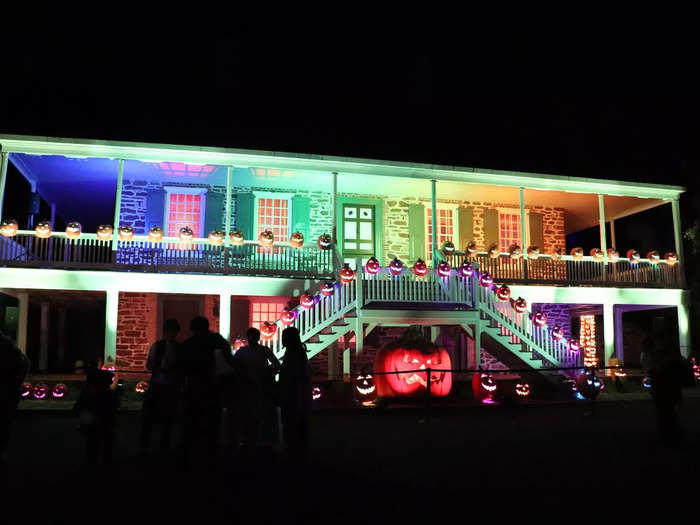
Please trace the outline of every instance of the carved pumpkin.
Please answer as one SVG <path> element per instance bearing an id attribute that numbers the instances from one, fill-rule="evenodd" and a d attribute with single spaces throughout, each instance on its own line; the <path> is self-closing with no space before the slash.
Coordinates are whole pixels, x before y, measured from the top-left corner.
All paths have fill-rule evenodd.
<path id="1" fill-rule="evenodd" d="M 517 396 L 522 397 L 529 397 L 531 392 L 530 385 L 527 383 L 517 383 L 515 387 L 515 392 Z"/>
<path id="2" fill-rule="evenodd" d="M 274 235 L 272 231 L 268 230 L 264 230 L 259 234 L 258 239 L 260 245 L 266 247 L 271 247 L 274 243 Z"/>
<path id="3" fill-rule="evenodd" d="M 51 390 L 51 395 L 53 399 L 60 399 L 64 397 L 67 393 L 67 387 L 65 384 L 61 383 L 56 383 Z"/>
<path id="4" fill-rule="evenodd" d="M 467 245 L 465 249 L 466 254 L 471 257 L 477 254 L 477 245 L 475 241 L 470 241 Z"/>
<path id="5" fill-rule="evenodd" d="M 0 223 L 0 235 L 7 237 L 14 237 L 18 230 L 18 224 L 16 220 L 12 219 L 3 219 Z"/>
<path id="6" fill-rule="evenodd" d="M 392 372 L 375 376 L 378 394 L 383 397 L 416 396 L 424 395 L 428 384 L 426 368 L 451 369 L 451 362 L 450 357 L 446 350 L 424 340 L 421 332 L 407 330 L 400 338 L 379 350 L 376 356 L 374 369 L 378 372 Z M 430 381 L 430 395 L 441 397 L 449 394 L 452 384 L 452 372 L 431 370 Z"/>
<path id="7" fill-rule="evenodd" d="M 292 309 L 284 308 L 281 314 L 280 320 L 283 325 L 288 326 L 292 325 L 296 319 L 296 311 Z"/>
<path id="8" fill-rule="evenodd" d="M 509 301 L 510 299 L 511 293 L 509 287 L 504 284 L 497 288 L 496 294 L 497 298 L 501 301 Z"/>
<path id="9" fill-rule="evenodd" d="M 428 269 L 427 264 L 423 260 L 419 258 L 415 263 L 412 270 L 413 274 L 419 277 L 423 277 L 427 275 Z"/>
<path id="10" fill-rule="evenodd" d="M 458 273 L 461 277 L 466 278 L 468 278 L 472 276 L 474 269 L 473 264 L 466 261 L 462 263 L 458 269 Z"/>
<path id="11" fill-rule="evenodd" d="M 580 247 L 574 247 L 571 251 L 571 255 L 573 259 L 574 260 L 578 261 L 583 260 L 584 254 L 584 250 Z"/>
<path id="12" fill-rule="evenodd" d="M 474 374 L 472 381 L 472 387 L 474 398 L 475 400 L 483 403 L 486 400 L 493 400 L 493 397 L 497 389 L 497 383 L 493 374 L 484 372 L 478 372 Z"/>
<path id="13" fill-rule="evenodd" d="M 185 227 L 180 228 L 178 237 L 181 242 L 183 242 L 188 243 L 192 241 L 194 237 L 194 233 L 192 229 L 188 226 L 183 226 Z"/>
<path id="14" fill-rule="evenodd" d="M 365 271 L 371 275 L 374 275 L 381 271 L 381 266 L 378 260 L 374 257 L 370 257 L 367 261 L 365 265 Z"/>
<path id="15" fill-rule="evenodd" d="M 483 272 L 480 276 L 479 281 L 481 286 L 486 288 L 490 288 L 493 284 L 493 278 L 489 272 Z"/>
<path id="16" fill-rule="evenodd" d="M 148 241 L 152 243 L 159 243 L 163 242 L 164 232 L 161 226 L 156 225 L 151 227 L 148 234 Z"/>
<path id="17" fill-rule="evenodd" d="M 21 388 L 21 392 L 20 394 L 23 399 L 26 399 L 30 397 L 33 391 L 33 386 L 30 382 L 26 382 L 22 384 Z"/>
<path id="18" fill-rule="evenodd" d="M 644 377 L 641 383 L 642 388 L 643 388 L 646 390 L 650 390 L 652 385 L 650 377 Z"/>
<path id="19" fill-rule="evenodd" d="M 312 399 L 313 401 L 317 401 L 321 400 L 323 396 L 323 392 L 320 386 L 318 385 L 313 385 L 312 390 Z"/>
<path id="20" fill-rule="evenodd" d="M 327 233 L 325 233 L 318 237 L 318 244 L 319 248 L 323 250 L 327 250 L 331 249 L 332 245 L 332 240 L 331 236 Z"/>
<path id="21" fill-rule="evenodd" d="M 554 245 L 550 250 L 550 255 L 552 259 L 553 260 L 558 261 L 562 260 L 564 253 L 562 249 L 558 248 Z"/>
<path id="22" fill-rule="evenodd" d="M 675 265 L 678 261 L 678 257 L 676 253 L 674 252 L 668 252 L 664 255 L 664 259 L 668 265 Z"/>
<path id="23" fill-rule="evenodd" d="M 233 350 L 236 351 L 243 347 L 247 346 L 249 344 L 248 343 L 247 339 L 241 336 L 237 336 L 233 344 Z"/>
<path id="24" fill-rule="evenodd" d="M 509 247 L 509 254 L 510 258 L 516 260 L 520 259 L 522 255 L 522 251 L 521 247 L 517 244 L 514 244 Z"/>
<path id="25" fill-rule="evenodd" d="M 568 342 L 568 348 L 570 352 L 575 353 L 579 353 L 581 348 L 580 341 L 576 339 L 571 338 Z"/>
<path id="26" fill-rule="evenodd" d="M 389 265 L 388 269 L 390 274 L 394 276 L 398 276 L 399 275 L 403 272 L 404 268 L 403 262 L 399 259 L 398 258 L 394 258 Z"/>
<path id="27" fill-rule="evenodd" d="M 356 399 L 359 403 L 366 405 L 372 404 L 372 402 L 376 399 L 377 395 L 376 387 L 374 379 L 372 375 L 367 373 L 363 370 L 356 378 L 353 385 L 353 392 Z"/>
<path id="28" fill-rule="evenodd" d="M 277 329 L 277 325 L 272 322 L 266 321 L 261 324 L 260 328 L 261 338 L 266 339 L 271 339 L 275 334 Z"/>
<path id="29" fill-rule="evenodd" d="M 225 234 L 223 231 L 216 229 L 210 232 L 208 236 L 208 240 L 211 246 L 220 246 L 224 243 Z"/>
<path id="30" fill-rule="evenodd" d="M 660 262 L 660 256 L 658 251 L 654 250 L 647 253 L 647 258 L 651 264 L 656 264 Z"/>
<path id="31" fill-rule="evenodd" d="M 639 253 L 635 250 L 633 249 L 629 249 L 626 254 L 629 261 L 631 264 L 635 264 L 639 262 L 640 257 Z"/>
<path id="32" fill-rule="evenodd" d="M 445 261 L 441 261 L 438 265 L 436 269 L 436 273 L 441 277 L 444 278 L 449 277 L 451 273 L 451 269 L 449 264 Z"/>
<path id="33" fill-rule="evenodd" d="M 527 255 L 528 259 L 532 260 L 536 260 L 539 258 L 540 252 L 538 247 L 536 246 L 529 246 L 527 250 Z"/>
<path id="34" fill-rule="evenodd" d="M 290 244 L 293 248 L 297 248 L 297 249 L 302 247 L 304 243 L 304 237 L 302 233 L 297 231 L 297 232 L 292 233 L 289 240 Z"/>
<path id="35" fill-rule="evenodd" d="M 308 291 L 301 295 L 299 303 L 305 309 L 312 309 L 315 304 L 315 299 L 313 295 L 311 295 Z"/>
<path id="36" fill-rule="evenodd" d="M 40 221 L 35 228 L 35 235 L 39 238 L 45 239 L 50 237 L 52 233 L 52 224 L 48 221 Z"/>
<path id="37" fill-rule="evenodd" d="M 339 277 L 342 284 L 348 284 L 353 281 L 355 277 L 355 273 L 350 267 L 348 263 L 345 263 L 343 267 L 339 273 Z"/>
<path id="38" fill-rule="evenodd" d="M 488 256 L 493 259 L 499 258 L 500 254 L 499 248 L 497 244 L 493 244 L 489 247 L 488 252 Z"/>
<path id="39" fill-rule="evenodd" d="M 149 385 L 148 381 L 143 380 L 138 382 L 137 382 L 135 386 L 135 392 L 138 393 L 144 393 L 148 391 Z"/>
<path id="40" fill-rule="evenodd" d="M 243 245 L 245 240 L 245 236 L 242 230 L 238 229 L 230 233 L 229 238 L 230 241 L 232 245 L 238 246 Z"/>
<path id="41" fill-rule="evenodd" d="M 547 316 L 545 312 L 538 312 L 534 315 L 533 320 L 534 324 L 539 327 L 542 327 L 547 325 Z"/>
<path id="42" fill-rule="evenodd" d="M 525 313 L 527 309 L 527 303 L 525 299 L 521 297 L 518 297 L 518 299 L 514 300 L 511 297 L 511 302 L 513 309 L 516 313 L 521 314 Z"/>
<path id="43" fill-rule="evenodd" d="M 608 261 L 612 263 L 616 263 L 619 259 L 619 255 L 618 251 L 614 248 L 608 248 L 607 251 Z"/>
<path id="44" fill-rule="evenodd" d="M 552 328 L 551 335 L 554 340 L 559 341 L 563 339 L 565 334 L 563 330 L 560 326 L 556 325 Z"/>
<path id="45" fill-rule="evenodd" d="M 33 386 L 32 392 L 32 396 L 36 399 L 40 400 L 46 398 L 48 394 L 48 386 L 44 383 L 39 383 Z"/>
<path id="46" fill-rule="evenodd" d="M 614 376 L 617 377 L 622 378 L 628 376 L 622 367 L 622 366 L 618 366 L 615 370 L 614 368 Z M 696 373 L 696 377 L 697 379 L 697 375 Z"/>
<path id="47" fill-rule="evenodd" d="M 82 232 L 82 226 L 79 222 L 73 221 L 67 224 L 65 229 L 66 237 L 69 239 L 74 240 L 79 238 Z"/>
<path id="48" fill-rule="evenodd" d="M 126 242 L 132 240 L 134 236 L 134 231 L 132 227 L 128 225 L 119 226 L 118 233 L 119 240 Z"/>
<path id="49" fill-rule="evenodd" d="M 330 282 L 326 282 L 321 285 L 320 292 L 320 294 L 325 297 L 329 297 L 333 295 L 335 290 L 335 288 L 334 283 Z"/>
<path id="50" fill-rule="evenodd" d="M 594 248 L 589 252 L 594 261 L 598 262 L 602 262 L 604 259 L 604 253 L 601 249 L 597 248 Z"/>
<path id="51" fill-rule="evenodd" d="M 455 247 L 453 243 L 448 240 L 443 243 L 442 248 L 442 253 L 446 256 L 448 257 L 453 255 L 455 251 Z"/>
<path id="52" fill-rule="evenodd" d="M 578 393 L 583 397 L 590 400 L 595 399 L 603 388 L 602 383 L 598 377 L 593 372 L 589 371 L 578 374 L 576 378 L 576 388 Z"/>
<path id="53" fill-rule="evenodd" d="M 98 240 L 103 241 L 110 241 L 113 236 L 113 229 L 111 225 L 100 225 L 97 229 L 96 236 Z"/>

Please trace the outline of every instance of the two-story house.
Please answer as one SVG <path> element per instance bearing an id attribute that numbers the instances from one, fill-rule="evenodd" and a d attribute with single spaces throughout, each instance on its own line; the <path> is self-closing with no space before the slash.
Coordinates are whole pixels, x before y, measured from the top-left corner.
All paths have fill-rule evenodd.
<path id="1" fill-rule="evenodd" d="M 410 325 L 428 326 L 427 332 L 449 350 L 454 364 L 461 367 L 513 365 L 537 368 L 581 363 L 583 354 L 574 352 L 569 339 L 584 341 L 589 358 L 607 363 L 612 356 L 633 361 L 639 356 L 624 355 L 623 313 L 643 309 L 675 309 L 680 350 L 689 352 L 688 292 L 683 289 L 683 260 L 678 202 L 683 187 L 328 156 L 154 144 L 0 135 L 0 216 L 3 221 L 0 242 L 0 288 L 5 306 L 4 322 L 39 370 L 66 369 L 77 359 L 102 358 L 120 369 L 143 370 L 149 344 L 159 337 L 163 318 L 179 318 L 187 336 L 187 322 L 195 315 L 207 315 L 213 328 L 233 342 L 249 326 L 264 326 L 269 344 L 281 354 L 280 332 L 288 322 L 299 326 L 317 371 L 335 379 L 371 366 L 376 349 Z M 615 221 L 658 206 L 668 207 L 668 239 L 664 246 L 616 246 Z M 598 226 L 601 235 L 594 246 L 566 246 L 567 234 Z M 28 201 L 17 202 L 4 188 L 27 187 Z M 358 272 L 345 284 L 338 278 L 345 262 Z M 428 272 L 413 271 L 419 258 L 427 263 Z"/>

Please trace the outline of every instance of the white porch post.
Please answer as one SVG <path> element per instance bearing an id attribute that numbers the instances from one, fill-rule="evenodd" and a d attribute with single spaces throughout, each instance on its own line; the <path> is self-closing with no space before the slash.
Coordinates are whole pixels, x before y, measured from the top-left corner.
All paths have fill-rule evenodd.
<path id="1" fill-rule="evenodd" d="M 614 309 L 615 337 L 614 345 L 616 357 L 620 360 L 621 363 L 624 363 L 624 350 L 623 327 L 623 309 L 619 306 Z"/>
<path id="2" fill-rule="evenodd" d="M 224 244 L 229 247 L 230 243 L 230 239 L 229 239 L 231 223 L 231 212 L 232 182 L 234 166 L 228 166 L 227 169 L 226 199 L 225 206 L 225 235 Z"/>
<path id="3" fill-rule="evenodd" d="M 48 368 L 49 335 L 49 326 L 50 304 L 48 301 L 43 301 L 40 306 L 40 346 L 38 364 L 38 369 L 45 372 Z"/>
<path id="4" fill-rule="evenodd" d="M 219 295 L 219 333 L 225 340 L 230 342 L 230 332 L 231 310 L 231 293 L 224 292 Z"/>
<path id="5" fill-rule="evenodd" d="M 109 362 L 114 364 L 116 361 L 117 327 L 118 319 L 119 291 L 110 289 L 106 291 L 105 326 L 104 352 L 104 356 L 103 360 L 105 364 Z"/>
<path id="6" fill-rule="evenodd" d="M 432 250 L 432 264 L 434 268 L 436 266 L 437 256 L 437 234 L 438 230 L 437 219 L 437 210 L 436 187 L 436 181 L 434 178 L 431 182 L 431 213 L 432 235 L 431 252 Z"/>
<path id="7" fill-rule="evenodd" d="M 328 356 L 327 367 L 327 380 L 335 380 L 337 375 L 337 364 L 338 344 L 336 340 L 327 347 Z"/>
<path id="8" fill-rule="evenodd" d="M 337 192 L 338 172 L 332 172 L 332 180 L 331 203 L 331 213 L 332 229 L 331 231 L 332 241 L 335 246 L 337 242 Z"/>
<path id="9" fill-rule="evenodd" d="M 614 305 L 606 302 L 603 305 L 604 355 L 605 359 L 603 365 L 608 366 L 615 349 L 614 342 L 614 335 L 615 331 L 614 322 Z"/>
<path id="10" fill-rule="evenodd" d="M 17 295 L 19 311 L 18 314 L 17 343 L 18 348 L 26 354 L 27 350 L 27 335 L 28 321 L 29 299 L 28 293 L 18 293 Z"/>
<path id="11" fill-rule="evenodd" d="M 615 224 L 614 219 L 610 220 L 611 245 L 612 249 L 617 247 L 615 229 Z"/>
<path id="12" fill-rule="evenodd" d="M 683 252 L 682 233 L 681 228 L 682 228 L 680 215 L 679 202 L 678 198 L 671 201 L 672 205 L 673 224 L 674 230 L 675 251 L 678 256 L 678 263 L 682 287 L 685 287 L 686 283 L 685 272 L 685 262 Z"/>
<path id="13" fill-rule="evenodd" d="M 115 207 L 113 225 L 113 237 L 112 250 L 117 252 L 118 231 L 120 224 L 120 219 L 121 203 L 123 180 L 124 159 L 119 159 L 118 175 L 115 202 Z"/>
<path id="14" fill-rule="evenodd" d="M 606 280 L 607 262 L 608 264 L 607 249 L 606 226 L 605 212 L 604 195 L 602 194 L 598 194 L 599 221 L 600 237 L 600 241 L 601 249 L 604 255 L 602 273 L 602 278 L 604 282 Z"/>
<path id="15" fill-rule="evenodd" d="M 524 187 L 519 187 L 519 194 L 520 216 L 522 250 L 523 256 L 521 259 L 522 263 L 522 274 L 524 279 L 528 279 L 527 264 L 528 259 L 526 255 L 528 246 L 526 235 L 527 230 L 526 225 L 526 218 L 524 194 Z"/>
<path id="16" fill-rule="evenodd" d="M 355 355 L 360 356 L 363 350 L 364 336 L 364 324 L 359 317 L 355 319 L 355 326 L 354 331 L 356 340 L 355 345 Z"/>
<path id="17" fill-rule="evenodd" d="M 2 219 L 2 214 L 4 198 L 4 194 L 6 183 L 7 170 L 8 164 L 9 154 L 6 152 L 0 152 L 0 219 Z"/>
<path id="18" fill-rule="evenodd" d="M 681 301 L 677 308 L 678 325 L 679 335 L 679 343 L 681 356 L 688 357 L 690 353 L 691 347 L 690 318 L 690 291 L 684 290 L 682 293 Z"/>

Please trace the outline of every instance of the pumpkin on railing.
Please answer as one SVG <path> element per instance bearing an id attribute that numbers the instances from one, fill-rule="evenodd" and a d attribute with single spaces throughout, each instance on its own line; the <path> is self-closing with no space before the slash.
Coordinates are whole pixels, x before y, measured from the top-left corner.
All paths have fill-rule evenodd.
<path id="1" fill-rule="evenodd" d="M 574 260 L 578 261 L 583 260 L 584 256 L 584 252 L 582 248 L 580 247 L 574 247 L 571 251 L 571 255 L 573 259 Z"/>
<path id="2" fill-rule="evenodd" d="M 493 279 L 492 275 L 488 272 L 483 272 L 480 276 L 479 281 L 481 286 L 485 288 L 490 288 L 493 284 Z"/>
<path id="3" fill-rule="evenodd" d="M 607 251 L 608 261 L 612 263 L 615 263 L 619 261 L 619 255 L 618 251 L 614 248 L 608 248 Z"/>
<path id="4" fill-rule="evenodd" d="M 539 247 L 535 246 L 529 246 L 527 250 L 527 258 L 530 260 L 536 260 L 538 259 L 540 254 Z"/>
<path id="5" fill-rule="evenodd" d="M 266 321 L 261 324 L 260 328 L 261 338 L 266 339 L 272 339 L 276 333 L 277 329 L 277 325 L 273 322 Z"/>
<path id="6" fill-rule="evenodd" d="M 355 276 L 355 272 L 350 267 L 348 263 L 345 263 L 342 269 L 340 270 L 339 275 L 340 282 L 343 284 L 349 284 L 354 280 Z"/>
<path id="7" fill-rule="evenodd" d="M 292 234 L 289 241 L 291 246 L 294 248 L 298 249 L 302 247 L 304 243 L 304 235 L 300 232 L 299 231 L 292 233 Z"/>
<path id="8" fill-rule="evenodd" d="M 640 256 L 636 249 L 631 249 L 627 251 L 627 259 L 628 257 L 630 263 L 632 264 L 636 264 L 640 261 Z"/>
<path id="9" fill-rule="evenodd" d="M 96 236 L 98 240 L 103 241 L 108 241 L 112 240 L 113 232 L 113 227 L 110 225 L 100 225 L 97 229 Z"/>
<path id="10" fill-rule="evenodd" d="M 427 265 L 423 260 L 419 258 L 414 264 L 412 271 L 413 274 L 418 277 L 425 277 L 428 273 L 428 269 Z"/>
<path id="11" fill-rule="evenodd" d="M 365 267 L 365 271 L 371 275 L 375 275 L 381 271 L 381 266 L 378 260 L 373 256 L 366 261 Z"/>
<path id="12" fill-rule="evenodd" d="M 499 248 L 497 244 L 493 244 L 489 247 L 488 252 L 488 254 L 489 258 L 496 259 L 500 256 L 500 252 Z"/>
<path id="13" fill-rule="evenodd" d="M 664 256 L 664 258 L 665 262 L 669 265 L 675 265 L 678 261 L 678 257 L 676 253 L 674 252 L 667 252 Z"/>
<path id="14" fill-rule="evenodd" d="M 194 233 L 192 229 L 188 226 L 184 226 L 180 228 L 179 233 L 179 239 L 181 242 L 188 243 L 192 242 L 192 241 L 194 237 Z"/>
<path id="15" fill-rule="evenodd" d="M 332 246 L 332 238 L 329 233 L 325 233 L 318 237 L 318 246 L 323 250 L 329 250 Z"/>
<path id="16" fill-rule="evenodd" d="M 258 239 L 261 246 L 266 247 L 271 247 L 274 243 L 274 233 L 269 230 L 264 230 L 259 234 Z"/>
<path id="17" fill-rule="evenodd" d="M 52 224 L 48 221 L 40 221 L 35 228 L 35 234 L 38 238 L 45 239 L 51 237 L 53 229 Z"/>
<path id="18" fill-rule="evenodd" d="M 527 303 L 525 299 L 521 297 L 517 297 L 519 298 L 515 300 L 511 298 L 511 304 L 513 309 L 516 313 L 521 314 L 525 313 L 527 310 Z"/>
<path id="19" fill-rule="evenodd" d="M 510 289 L 506 284 L 502 284 L 496 291 L 496 295 L 500 302 L 501 301 L 506 302 L 510 300 L 511 294 Z"/>
<path id="20" fill-rule="evenodd" d="M 229 239 L 232 245 L 236 246 L 240 246 L 244 244 L 245 238 L 245 236 L 242 230 L 238 229 L 229 234 Z"/>
<path id="21" fill-rule="evenodd" d="M 208 240 L 211 246 L 219 246 L 223 244 L 224 239 L 225 235 L 223 231 L 216 229 L 210 232 L 208 236 Z"/>
<path id="22" fill-rule="evenodd" d="M 283 325 L 288 326 L 292 325 L 295 321 L 297 316 L 296 310 L 292 309 L 284 308 L 280 317 L 280 321 Z"/>
<path id="23" fill-rule="evenodd" d="M 590 256 L 592 257 L 594 261 L 598 262 L 602 262 L 604 259 L 604 252 L 599 248 L 592 248 L 590 252 Z"/>
<path id="24" fill-rule="evenodd" d="M 13 237 L 17 234 L 18 228 L 18 224 L 16 220 L 12 219 L 3 219 L 0 223 L 0 234 L 4 237 Z"/>
<path id="25" fill-rule="evenodd" d="M 658 251 L 654 250 L 653 250 L 649 252 L 648 252 L 646 257 L 649 261 L 650 263 L 655 264 L 659 263 L 660 261 L 660 256 Z"/>
<path id="26" fill-rule="evenodd" d="M 134 232 L 133 227 L 127 225 L 123 225 L 119 227 L 118 232 L 119 240 L 124 242 L 131 241 L 134 236 Z"/>
<path id="27" fill-rule="evenodd" d="M 151 227 L 148 233 L 148 241 L 155 244 L 163 242 L 164 233 L 163 228 L 157 225 L 153 225 L 155 226 Z"/>
<path id="28" fill-rule="evenodd" d="M 455 245 L 450 241 L 448 240 L 443 243 L 442 248 L 442 252 L 444 256 L 448 257 L 453 255 L 455 251 Z"/>
<path id="29" fill-rule="evenodd" d="M 81 235 L 82 231 L 82 226 L 79 222 L 71 221 L 66 226 L 65 231 L 67 239 L 75 240 L 79 239 Z"/>
<path id="30" fill-rule="evenodd" d="M 404 270 L 404 265 L 402 261 L 398 258 L 394 258 L 389 265 L 388 269 L 390 274 L 393 276 L 397 276 L 402 274 Z"/>
<path id="31" fill-rule="evenodd" d="M 543 327 L 547 325 L 547 316 L 545 312 L 540 311 L 540 312 L 535 313 L 533 317 L 533 322 L 536 326 L 541 327 Z"/>
<path id="32" fill-rule="evenodd" d="M 451 273 L 451 269 L 449 264 L 445 261 L 442 261 L 437 265 L 436 272 L 441 278 L 445 278 L 449 277 Z"/>
<path id="33" fill-rule="evenodd" d="M 552 246 L 549 253 L 553 261 L 561 261 L 564 255 L 564 251 L 562 249 L 555 246 Z"/>
<path id="34" fill-rule="evenodd" d="M 517 244 L 512 244 L 509 248 L 509 255 L 511 259 L 516 260 L 520 259 L 522 255 L 522 251 L 521 247 Z"/>
<path id="35" fill-rule="evenodd" d="M 472 263 L 466 261 L 462 263 L 458 269 L 458 275 L 464 278 L 468 278 L 471 277 L 474 271 L 474 267 Z"/>
<path id="36" fill-rule="evenodd" d="M 301 295 L 299 303 L 305 309 L 311 309 L 315 305 L 316 301 L 315 297 L 308 291 Z"/>
<path id="37" fill-rule="evenodd" d="M 320 292 L 320 294 L 325 297 L 329 297 L 333 295 L 335 291 L 335 287 L 334 283 L 330 282 L 326 282 L 321 285 Z"/>
<path id="38" fill-rule="evenodd" d="M 476 242 L 472 240 L 472 241 L 469 242 L 465 248 L 465 252 L 467 256 L 472 257 L 474 257 L 477 253 L 477 246 Z"/>

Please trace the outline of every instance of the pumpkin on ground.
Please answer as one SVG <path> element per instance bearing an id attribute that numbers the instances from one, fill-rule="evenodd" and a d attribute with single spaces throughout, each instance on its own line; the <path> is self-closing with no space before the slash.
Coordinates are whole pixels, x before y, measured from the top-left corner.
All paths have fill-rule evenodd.
<path id="1" fill-rule="evenodd" d="M 479 402 L 484 402 L 485 399 L 493 399 L 495 393 L 497 389 L 497 383 L 493 374 L 485 372 L 476 372 L 472 379 L 472 387 L 474 399 Z"/>
<path id="2" fill-rule="evenodd" d="M 370 404 L 376 399 L 377 395 L 376 387 L 374 379 L 372 375 L 363 370 L 355 379 L 353 385 L 353 393 L 358 403 L 365 404 Z"/>

